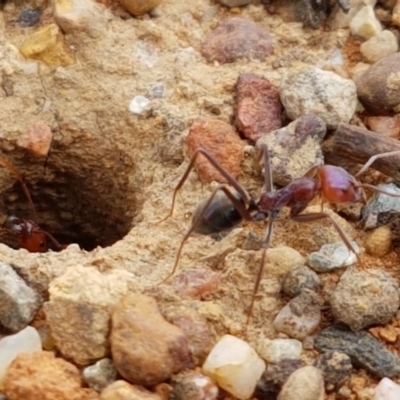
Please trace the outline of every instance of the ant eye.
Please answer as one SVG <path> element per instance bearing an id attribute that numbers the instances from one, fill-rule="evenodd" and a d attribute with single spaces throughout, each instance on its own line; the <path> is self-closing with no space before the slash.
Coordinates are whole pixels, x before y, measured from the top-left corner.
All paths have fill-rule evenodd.
<path id="1" fill-rule="evenodd" d="M 39 243 L 40 247 L 44 248 L 45 247 L 45 243 L 46 242 L 42 241 Z"/>

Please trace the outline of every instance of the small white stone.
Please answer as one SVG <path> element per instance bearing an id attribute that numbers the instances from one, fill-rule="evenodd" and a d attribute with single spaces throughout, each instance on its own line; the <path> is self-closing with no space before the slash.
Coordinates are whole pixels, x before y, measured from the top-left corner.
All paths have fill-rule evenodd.
<path id="1" fill-rule="evenodd" d="M 398 51 L 398 45 L 396 37 L 391 31 L 385 30 L 373 37 L 369 39 L 365 42 L 360 45 L 360 51 L 367 61 L 373 63 L 385 57 Z"/>
<path id="2" fill-rule="evenodd" d="M 300 359 L 302 348 L 302 344 L 299 340 L 293 339 L 275 339 L 273 340 L 266 340 L 261 353 L 260 349 L 260 354 L 269 362 L 278 363 L 285 359 L 293 359 L 291 360 Z"/>
<path id="3" fill-rule="evenodd" d="M 40 336 L 36 329 L 30 326 L 28 326 L 22 330 L 14 335 L 10 335 L 5 337 L 0 340 L 0 382 L 1 382 L 8 367 L 15 358 L 21 353 L 41 351 L 42 349 L 41 341 Z"/>
<path id="4" fill-rule="evenodd" d="M 366 5 L 356 14 L 350 23 L 351 34 L 367 39 L 368 39 L 376 35 L 382 31 L 382 27 L 375 15 L 373 7 L 369 5 Z"/>
<path id="5" fill-rule="evenodd" d="M 137 115 L 141 114 L 150 102 L 150 100 L 144 96 L 138 95 L 133 98 L 129 105 L 129 111 Z"/>
<path id="6" fill-rule="evenodd" d="M 251 397 L 255 389 L 257 383 L 266 367 L 265 363 L 248 343 L 232 335 L 224 335 L 214 347 L 208 356 L 202 368 L 204 374 L 209 376 L 216 381 L 219 386 L 240 400 L 245 400 Z"/>
<path id="7" fill-rule="evenodd" d="M 375 396 L 374 394 L 373 400 L 399 400 L 400 398 L 400 385 L 387 378 L 383 378 L 376 387 L 375 392 Z"/>

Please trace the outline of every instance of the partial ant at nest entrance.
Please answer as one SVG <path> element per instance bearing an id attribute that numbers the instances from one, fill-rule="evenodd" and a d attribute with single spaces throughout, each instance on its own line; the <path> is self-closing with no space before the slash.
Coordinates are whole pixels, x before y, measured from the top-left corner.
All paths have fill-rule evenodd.
<path id="1" fill-rule="evenodd" d="M 219 233 L 231 229 L 244 220 L 249 221 L 257 221 L 268 220 L 262 244 L 262 256 L 246 318 L 246 327 L 250 321 L 255 300 L 260 284 L 266 259 L 266 250 L 268 249 L 273 231 L 273 224 L 283 208 L 289 208 L 289 217 L 298 222 L 311 222 L 323 219 L 327 219 L 331 222 L 349 251 L 353 252 L 359 261 L 358 254 L 341 228 L 333 218 L 321 208 L 321 212 L 302 214 L 312 200 L 320 196 L 323 202 L 334 204 L 351 204 L 362 200 L 363 194 L 363 189 L 368 189 L 395 197 L 400 196 L 383 190 L 372 185 L 358 182 L 357 178 L 367 170 L 377 159 L 397 155 L 399 151 L 384 153 L 373 156 L 362 167 L 357 174 L 353 176 L 342 167 L 330 165 L 314 166 L 303 176 L 294 180 L 286 186 L 278 190 L 274 190 L 269 151 L 265 143 L 261 148 L 259 161 L 263 160 L 264 168 L 264 185 L 259 199 L 254 199 L 247 191 L 207 150 L 200 148 L 195 152 L 183 176 L 174 190 L 170 212 L 160 223 L 172 216 L 178 191 L 182 187 L 194 165 L 196 158 L 201 154 L 223 175 L 227 182 L 234 190 L 227 186 L 221 185 L 217 187 L 206 201 L 201 202 L 194 213 L 191 226 L 183 238 L 178 249 L 174 265 L 170 273 L 160 284 L 170 279 L 176 272 L 184 245 L 192 233 L 207 234 Z"/>

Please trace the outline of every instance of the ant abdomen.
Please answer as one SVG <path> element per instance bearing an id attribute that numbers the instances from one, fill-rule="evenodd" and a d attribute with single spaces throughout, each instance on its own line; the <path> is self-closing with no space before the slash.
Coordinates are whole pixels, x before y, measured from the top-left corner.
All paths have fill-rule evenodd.
<path id="1" fill-rule="evenodd" d="M 196 225 L 195 232 L 200 234 L 207 235 L 218 233 L 231 229 L 238 225 L 243 219 L 239 211 L 235 207 L 227 196 L 223 191 L 218 191 L 202 216 L 198 224 Z M 193 225 L 200 214 L 202 213 L 209 199 L 207 198 L 200 202 L 193 215 L 192 220 Z M 237 192 L 233 190 L 230 190 L 237 199 L 244 204 L 242 196 Z"/>

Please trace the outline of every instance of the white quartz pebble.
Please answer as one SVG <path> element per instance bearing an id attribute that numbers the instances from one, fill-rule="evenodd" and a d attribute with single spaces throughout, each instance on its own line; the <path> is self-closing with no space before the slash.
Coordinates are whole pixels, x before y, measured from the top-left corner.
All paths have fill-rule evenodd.
<path id="1" fill-rule="evenodd" d="M 375 396 L 374 394 L 373 400 L 399 400 L 400 398 L 400 385 L 387 378 L 383 378 L 379 383 L 376 388 L 375 391 Z"/>
<path id="2" fill-rule="evenodd" d="M 28 326 L 27 327 L 15 334 L 11 335 L 5 337 L 0 340 L 0 383 L 3 378 L 8 367 L 15 358 L 21 353 L 41 351 L 42 349 L 41 340 L 39 334 L 35 328 Z"/>
<path id="3" fill-rule="evenodd" d="M 366 5 L 357 13 L 351 21 L 350 24 L 351 34 L 361 37 L 365 39 L 368 39 L 376 35 L 382 31 L 382 27 L 375 15 L 373 7 L 369 5 Z"/>
<path id="4" fill-rule="evenodd" d="M 138 115 L 142 113 L 147 106 L 149 104 L 150 100 L 144 96 L 138 95 L 133 98 L 129 105 L 129 110 L 134 114 Z"/>
<path id="5" fill-rule="evenodd" d="M 266 340 L 262 354 L 263 358 L 269 362 L 278 363 L 286 359 L 290 359 L 292 360 L 299 359 L 302 351 L 302 344 L 299 340 L 293 339 L 282 339 L 278 338 L 273 340 Z"/>
<path id="6" fill-rule="evenodd" d="M 240 400 L 245 400 L 251 397 L 255 389 L 257 383 L 266 367 L 265 363 L 248 343 L 232 335 L 224 335 L 213 348 L 207 358 L 203 366 L 203 373 L 216 381 L 219 386 Z"/>
<path id="7" fill-rule="evenodd" d="M 360 51 L 367 61 L 373 63 L 381 59 L 398 51 L 398 44 L 396 36 L 392 32 L 388 30 L 384 30 L 373 37 L 369 39 L 365 42 L 360 45 Z"/>

